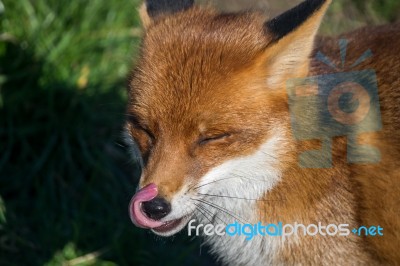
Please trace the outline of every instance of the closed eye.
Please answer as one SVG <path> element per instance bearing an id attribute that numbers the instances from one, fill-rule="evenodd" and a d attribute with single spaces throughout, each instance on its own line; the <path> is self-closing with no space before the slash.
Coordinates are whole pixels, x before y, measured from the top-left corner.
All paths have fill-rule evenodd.
<path id="1" fill-rule="evenodd" d="M 208 136 L 200 137 L 200 140 L 199 138 L 198 143 L 200 146 L 205 145 L 212 142 L 223 140 L 231 136 L 231 134 L 229 133 L 223 133 L 221 134 L 220 134 L 212 136 Z"/>
<path id="2" fill-rule="evenodd" d="M 156 140 L 154 136 L 150 130 L 142 123 L 141 124 L 141 120 L 137 117 L 133 115 L 128 115 L 127 118 L 128 121 L 130 126 L 129 128 L 129 132 L 132 137 L 135 141 L 138 146 L 139 150 L 140 150 L 143 161 L 143 164 L 146 165 L 151 153 L 153 147 Z"/>
<path id="3" fill-rule="evenodd" d="M 145 126 L 141 123 L 139 118 L 137 116 L 131 115 L 127 115 L 127 118 L 130 124 L 135 128 L 142 131 L 142 132 L 146 133 L 149 138 L 153 141 L 155 140 L 155 138 L 151 131 Z"/>

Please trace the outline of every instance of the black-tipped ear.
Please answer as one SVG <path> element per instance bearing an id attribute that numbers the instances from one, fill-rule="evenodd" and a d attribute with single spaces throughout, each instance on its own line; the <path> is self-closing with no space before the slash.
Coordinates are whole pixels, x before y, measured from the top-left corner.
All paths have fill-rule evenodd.
<path id="1" fill-rule="evenodd" d="M 165 14 L 171 14 L 189 9 L 194 5 L 194 0 L 145 0 L 140 9 L 139 12 L 143 26 L 147 28 L 157 16 Z"/>
<path id="2" fill-rule="evenodd" d="M 267 82 L 271 88 L 284 88 L 286 80 L 293 78 L 304 78 L 308 73 L 310 61 L 309 58 L 313 50 L 315 37 L 317 33 L 322 20 L 332 0 L 307 0 L 296 7 L 269 21 L 265 25 L 265 33 L 270 37 L 271 42 L 264 54 L 263 60 L 269 68 Z"/>
<path id="3" fill-rule="evenodd" d="M 268 32 L 273 35 L 273 41 L 277 41 L 295 30 L 322 8 L 326 4 L 328 4 L 332 1 L 328 0 L 306 0 L 297 6 L 273 19 L 265 23 L 265 27 Z"/>
<path id="4" fill-rule="evenodd" d="M 148 15 L 153 18 L 161 14 L 169 14 L 177 12 L 186 10 L 193 6 L 194 2 L 194 0 L 149 0 L 145 1 L 146 6 Z"/>

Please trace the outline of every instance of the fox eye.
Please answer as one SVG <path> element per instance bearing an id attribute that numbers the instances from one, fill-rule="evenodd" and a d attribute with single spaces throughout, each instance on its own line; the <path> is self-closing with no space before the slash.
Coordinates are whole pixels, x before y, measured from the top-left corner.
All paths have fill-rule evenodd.
<path id="1" fill-rule="evenodd" d="M 152 148 L 155 141 L 155 138 L 153 134 L 147 128 L 142 125 L 137 118 L 133 116 L 129 116 L 128 119 L 130 126 L 130 133 L 133 138 L 138 146 L 142 154 L 143 160 L 146 165 L 146 162 L 150 154 Z"/>
<path id="2" fill-rule="evenodd" d="M 220 141 L 224 140 L 232 135 L 229 133 L 223 133 L 221 134 L 210 136 L 206 136 L 200 137 L 199 141 L 198 139 L 198 144 L 201 146 L 208 144 L 212 142 Z"/>
<path id="3" fill-rule="evenodd" d="M 130 131 L 131 135 L 135 141 L 139 146 L 139 147 L 142 152 L 145 151 L 149 150 L 153 144 L 153 140 L 146 131 L 136 128 L 132 128 Z"/>

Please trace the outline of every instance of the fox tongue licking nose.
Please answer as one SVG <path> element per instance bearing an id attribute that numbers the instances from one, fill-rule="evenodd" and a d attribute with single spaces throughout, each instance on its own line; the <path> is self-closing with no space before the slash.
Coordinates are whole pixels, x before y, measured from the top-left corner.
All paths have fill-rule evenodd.
<path id="1" fill-rule="evenodd" d="M 143 211 L 141 206 L 143 202 L 151 201 L 157 196 L 158 192 L 157 186 L 154 184 L 150 184 L 137 192 L 133 197 L 130 203 L 129 209 L 130 217 L 132 221 L 137 227 L 149 229 L 156 228 L 161 226 L 165 223 L 150 219 Z"/>

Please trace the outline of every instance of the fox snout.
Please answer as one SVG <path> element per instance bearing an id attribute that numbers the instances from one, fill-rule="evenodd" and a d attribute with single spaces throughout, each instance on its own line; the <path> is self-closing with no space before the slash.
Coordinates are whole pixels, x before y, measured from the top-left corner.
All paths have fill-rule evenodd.
<path id="1" fill-rule="evenodd" d="M 151 229 L 159 227 L 163 225 L 163 223 L 158 221 L 168 215 L 171 211 L 171 204 L 163 198 L 158 196 L 158 190 L 156 184 L 150 184 L 137 192 L 133 197 L 130 204 L 129 210 L 131 219 L 134 224 L 139 227 L 144 228 Z"/>
<path id="2" fill-rule="evenodd" d="M 181 230 L 192 216 L 187 213 L 184 216 L 175 217 L 181 213 L 175 209 L 175 215 L 174 217 L 172 203 L 164 197 L 162 197 L 157 185 L 152 183 L 140 189 L 133 197 L 129 207 L 129 212 L 131 220 L 137 227 L 149 229 L 161 236 L 169 236 L 174 234 Z M 183 204 L 175 202 L 175 207 Z"/>

